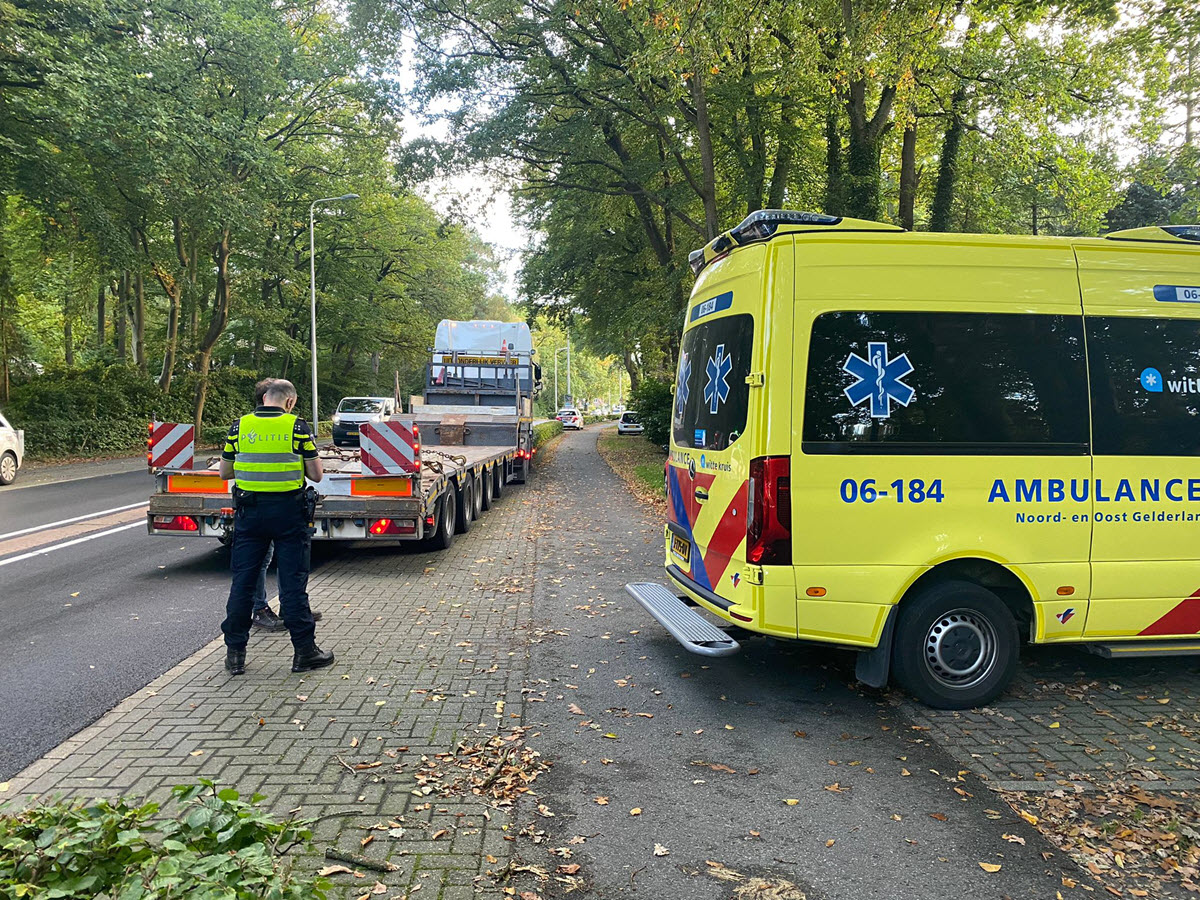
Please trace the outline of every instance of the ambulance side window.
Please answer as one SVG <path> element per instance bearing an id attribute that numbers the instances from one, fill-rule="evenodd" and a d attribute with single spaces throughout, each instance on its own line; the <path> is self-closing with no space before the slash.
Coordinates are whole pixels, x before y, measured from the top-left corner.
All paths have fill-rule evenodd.
<path id="1" fill-rule="evenodd" d="M 745 428 L 747 419 L 749 390 L 746 379 L 750 372 L 754 323 L 752 315 L 742 314 L 711 319 L 688 329 L 684 335 L 681 348 L 672 423 L 674 441 L 677 446 L 705 450 L 723 450 L 738 439 Z"/>
<path id="2" fill-rule="evenodd" d="M 1192 319 L 1088 316 L 1087 329 L 1095 454 L 1105 455 L 1184 457 L 1200 456 L 1200 322 Z"/>
<path id="3" fill-rule="evenodd" d="M 808 360 L 802 449 L 806 453 L 917 453 L 1009 455 L 1084 454 L 1088 449 L 1089 430 L 1082 316 L 914 312 L 836 312 L 819 315 L 813 326 Z"/>

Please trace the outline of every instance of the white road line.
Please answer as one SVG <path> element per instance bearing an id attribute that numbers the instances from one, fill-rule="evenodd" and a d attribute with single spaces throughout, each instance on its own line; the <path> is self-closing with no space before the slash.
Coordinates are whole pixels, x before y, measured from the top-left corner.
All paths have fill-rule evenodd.
<path id="1" fill-rule="evenodd" d="M 142 502 L 106 510 L 79 516 L 59 521 L 7 533 L 0 534 L 0 541 L 40 531 L 54 528 L 133 509 L 148 506 L 148 501 Z"/>
<path id="2" fill-rule="evenodd" d="M 138 521 L 62 543 L 56 544 L 10 558 L 0 559 L 0 567 L 50 553 L 86 542 L 138 527 L 145 528 L 145 521 Z"/>

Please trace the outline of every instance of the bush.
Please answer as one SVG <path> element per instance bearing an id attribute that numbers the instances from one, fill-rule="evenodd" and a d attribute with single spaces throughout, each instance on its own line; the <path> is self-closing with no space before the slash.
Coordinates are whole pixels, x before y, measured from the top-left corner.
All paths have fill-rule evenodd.
<path id="1" fill-rule="evenodd" d="M 306 824 L 291 820 L 279 821 L 256 806 L 263 798 L 256 794 L 246 803 L 233 788 L 218 789 L 206 779 L 197 785 L 174 787 L 170 803 L 178 806 L 177 818 L 156 819 L 158 804 L 133 805 L 127 799 L 60 802 L 0 814 L 0 896 L 17 898 L 152 897 L 197 897 L 239 900 L 268 897 L 290 900 L 327 897 L 328 881 L 293 871 L 282 855 L 294 845 L 310 843 L 312 835 Z"/>
<path id="2" fill-rule="evenodd" d="M 644 427 L 646 439 L 656 446 L 669 445 L 673 410 L 673 393 L 670 385 L 663 381 L 644 379 L 632 394 L 632 405 Z"/>
<path id="3" fill-rule="evenodd" d="M 540 446 L 563 432 L 563 426 L 561 422 L 556 420 L 545 422 L 533 426 L 533 445 L 535 448 Z"/>

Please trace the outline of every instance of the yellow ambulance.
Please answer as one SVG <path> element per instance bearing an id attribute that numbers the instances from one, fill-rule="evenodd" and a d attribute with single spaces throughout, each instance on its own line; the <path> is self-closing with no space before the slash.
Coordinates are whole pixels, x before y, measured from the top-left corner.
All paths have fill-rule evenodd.
<path id="1" fill-rule="evenodd" d="M 666 584 L 631 584 L 628 591 L 689 650 L 716 657 L 737 651 L 737 630 L 859 649 L 857 677 L 875 687 L 894 680 L 931 707 L 965 708 L 984 704 L 1002 692 L 1014 673 L 1021 643 L 1078 643 L 1107 656 L 1200 654 L 1200 226 L 1149 227 L 1090 238 L 909 233 L 888 224 L 764 209 L 691 255 L 697 279 L 687 311 L 677 371 L 667 483 L 670 517 L 665 529 Z M 696 607 L 725 620 L 720 629 Z"/>

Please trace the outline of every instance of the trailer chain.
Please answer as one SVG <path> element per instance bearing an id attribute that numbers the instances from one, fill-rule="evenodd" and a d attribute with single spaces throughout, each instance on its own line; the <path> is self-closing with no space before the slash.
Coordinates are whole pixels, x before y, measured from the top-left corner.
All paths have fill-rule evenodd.
<path id="1" fill-rule="evenodd" d="M 467 456 L 455 454 L 450 454 L 428 448 L 423 448 L 421 452 L 422 458 L 422 464 L 426 465 L 438 474 L 443 474 L 444 470 L 443 464 L 437 460 L 433 459 L 425 459 L 429 455 L 436 456 L 455 464 L 457 467 L 465 469 L 467 465 Z"/>

